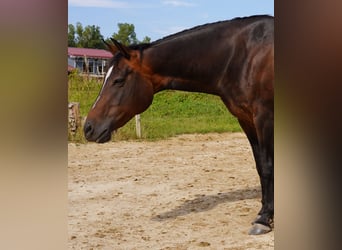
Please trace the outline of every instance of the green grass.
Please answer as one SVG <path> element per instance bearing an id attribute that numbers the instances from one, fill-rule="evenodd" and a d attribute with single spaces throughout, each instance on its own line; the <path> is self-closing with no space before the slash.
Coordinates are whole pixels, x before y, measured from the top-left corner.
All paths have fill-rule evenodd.
<path id="1" fill-rule="evenodd" d="M 94 79 L 96 78 L 91 78 L 87 79 L 86 77 L 81 77 L 75 73 L 69 76 L 68 87 L 68 101 L 71 102 L 79 102 L 80 104 L 80 110 L 81 116 L 85 117 L 96 99 L 102 85 L 102 80 Z"/>
<path id="2" fill-rule="evenodd" d="M 236 119 L 228 111 L 219 97 L 207 94 L 176 91 L 164 91 L 159 93 L 155 94 L 152 105 L 141 115 L 141 123 L 142 139 L 153 140 L 162 139 L 181 134 L 191 133 L 228 132 L 233 132 L 242 131 Z M 73 74 L 69 79 L 69 102 L 80 102 L 80 113 L 82 117 L 85 117 L 97 96 L 100 90 L 102 82 L 92 79 L 83 79 Z M 113 140 L 125 140 L 136 139 L 135 126 L 135 119 L 133 118 L 113 136 Z M 81 128 L 76 135 L 69 135 L 69 141 L 85 142 Z"/>

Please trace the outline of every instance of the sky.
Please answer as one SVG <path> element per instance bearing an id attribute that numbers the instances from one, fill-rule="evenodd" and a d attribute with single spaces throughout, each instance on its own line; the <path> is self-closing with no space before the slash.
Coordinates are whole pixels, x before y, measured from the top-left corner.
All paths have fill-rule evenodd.
<path id="1" fill-rule="evenodd" d="M 121 0 L 68 0 L 68 24 L 76 25 L 79 21 L 83 26 L 92 25 L 99 26 L 102 35 L 106 38 L 110 37 L 118 30 L 117 23 L 124 23 L 134 24 L 137 37 L 140 41 L 146 36 L 150 37 L 152 42 L 166 36 L 195 26 L 218 21 L 227 20 L 237 17 L 241 17 L 260 14 L 266 14 L 274 16 L 274 4 L 273 0 L 139 0 L 129 0 L 125 1 Z"/>

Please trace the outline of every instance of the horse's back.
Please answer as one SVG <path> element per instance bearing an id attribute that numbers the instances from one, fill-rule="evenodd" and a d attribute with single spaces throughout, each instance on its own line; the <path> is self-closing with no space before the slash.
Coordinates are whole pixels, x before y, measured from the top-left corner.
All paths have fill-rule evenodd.
<path id="1" fill-rule="evenodd" d="M 252 121 L 255 116 L 256 110 L 265 110 L 273 116 L 274 80 L 274 18 L 270 16 L 256 16 L 245 19 L 241 19 L 237 20 L 235 38 L 228 37 L 227 40 L 233 52 L 227 63 L 227 68 L 224 75 L 219 83 L 220 95 L 228 108 L 235 116 L 243 120 L 247 120 Z"/>

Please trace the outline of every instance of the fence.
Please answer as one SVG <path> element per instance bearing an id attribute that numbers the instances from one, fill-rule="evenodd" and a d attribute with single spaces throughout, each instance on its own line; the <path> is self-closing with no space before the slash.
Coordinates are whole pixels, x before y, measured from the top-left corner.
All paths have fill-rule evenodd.
<path id="1" fill-rule="evenodd" d="M 75 102 L 72 102 L 68 104 L 68 129 L 71 134 L 76 134 L 77 130 L 81 125 L 80 118 L 79 103 Z"/>

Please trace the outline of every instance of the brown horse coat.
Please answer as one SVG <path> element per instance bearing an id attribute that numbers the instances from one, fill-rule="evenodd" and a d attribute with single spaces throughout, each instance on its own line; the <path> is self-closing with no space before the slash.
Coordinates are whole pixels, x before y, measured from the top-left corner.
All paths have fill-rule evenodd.
<path id="1" fill-rule="evenodd" d="M 252 147 L 258 173 L 260 177 L 262 192 L 262 207 L 254 223 L 251 234 L 258 234 L 270 231 L 274 213 L 274 162 L 273 143 L 274 113 L 273 109 L 274 101 L 274 18 L 269 16 L 253 16 L 199 26 L 167 37 L 150 44 L 145 44 L 127 47 L 113 40 L 114 45 L 108 44 L 109 48 L 114 55 L 111 61 L 100 93 L 88 115 L 84 128 L 85 135 L 88 141 L 105 142 L 110 140 L 112 131 L 122 126 L 136 114 L 140 113 L 147 109 L 152 102 L 154 93 L 167 89 L 201 92 L 220 96 L 231 113 L 236 116 Z"/>

